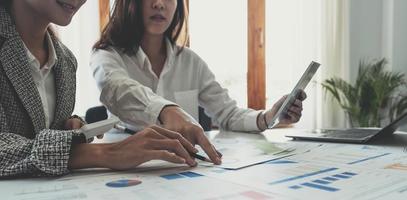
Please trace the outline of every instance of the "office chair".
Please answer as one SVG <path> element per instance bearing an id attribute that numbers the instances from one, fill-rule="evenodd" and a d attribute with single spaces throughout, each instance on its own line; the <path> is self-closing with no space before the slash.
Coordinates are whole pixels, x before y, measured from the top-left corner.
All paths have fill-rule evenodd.
<path id="1" fill-rule="evenodd" d="M 107 109 L 103 106 L 96 106 L 91 108 L 90 108 L 86 111 L 85 120 L 88 123 L 92 123 L 107 119 L 108 117 L 107 113 Z M 206 115 L 203 108 L 201 107 L 199 107 L 199 123 L 205 131 L 210 131 L 212 128 L 212 121 L 210 117 Z"/>
<path id="2" fill-rule="evenodd" d="M 103 106 L 97 106 L 95 107 L 89 108 L 86 112 L 85 117 L 85 121 L 90 124 L 91 123 L 92 123 L 104 120 L 108 118 L 107 111 L 107 109 Z"/>

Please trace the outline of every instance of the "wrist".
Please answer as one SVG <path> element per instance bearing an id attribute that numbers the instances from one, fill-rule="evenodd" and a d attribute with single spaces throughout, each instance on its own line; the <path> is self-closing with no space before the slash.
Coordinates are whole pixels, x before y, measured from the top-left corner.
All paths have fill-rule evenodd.
<path id="1" fill-rule="evenodd" d="M 266 118 L 266 114 L 263 112 L 261 112 L 257 117 L 257 125 L 259 130 L 262 131 L 266 130 L 268 128 Z"/>
<path id="2" fill-rule="evenodd" d="M 87 124 L 87 122 L 81 117 L 77 115 L 73 115 L 68 118 L 69 119 L 75 119 L 79 120 L 82 124 Z"/>
<path id="3" fill-rule="evenodd" d="M 168 117 L 172 114 L 171 113 L 178 109 L 180 108 L 176 105 L 166 105 L 168 106 L 164 106 L 160 113 L 158 117 L 158 121 L 162 124 L 163 124 L 167 121 Z"/>
<path id="4" fill-rule="evenodd" d="M 106 144 L 91 144 L 83 143 L 85 144 L 80 144 L 72 146 L 72 147 L 68 164 L 68 167 L 71 169 L 97 168 L 102 167 L 106 167 L 108 162 L 107 152 L 108 150 L 108 145 Z"/>

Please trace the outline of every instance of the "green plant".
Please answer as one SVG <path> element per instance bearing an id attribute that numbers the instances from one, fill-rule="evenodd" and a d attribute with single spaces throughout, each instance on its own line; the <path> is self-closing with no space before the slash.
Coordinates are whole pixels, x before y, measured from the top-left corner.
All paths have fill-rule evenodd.
<path id="1" fill-rule="evenodd" d="M 387 62 L 384 58 L 376 62 L 367 63 L 362 61 L 359 64 L 359 69 L 355 84 L 353 85 L 337 77 L 325 80 L 322 85 L 326 92 L 331 94 L 332 96 L 345 112 L 348 115 L 351 126 L 372 127 L 380 127 L 380 123 L 383 118 L 389 119 L 392 121 L 398 116 L 407 111 L 407 94 L 402 94 L 403 90 L 405 93 L 407 85 L 404 73 L 386 71 L 385 68 Z"/>

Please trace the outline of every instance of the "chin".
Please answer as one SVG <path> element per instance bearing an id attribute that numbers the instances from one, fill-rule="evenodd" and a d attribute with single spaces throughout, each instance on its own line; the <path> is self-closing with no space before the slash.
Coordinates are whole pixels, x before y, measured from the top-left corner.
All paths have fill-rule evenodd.
<path id="1" fill-rule="evenodd" d="M 165 33 L 165 29 L 162 29 L 159 28 L 155 29 L 150 29 L 149 32 L 151 35 L 161 35 Z"/>
<path id="2" fill-rule="evenodd" d="M 70 24 L 72 20 L 72 18 L 64 18 L 66 19 L 61 19 L 53 20 L 52 24 L 53 23 L 60 26 L 66 26 Z"/>

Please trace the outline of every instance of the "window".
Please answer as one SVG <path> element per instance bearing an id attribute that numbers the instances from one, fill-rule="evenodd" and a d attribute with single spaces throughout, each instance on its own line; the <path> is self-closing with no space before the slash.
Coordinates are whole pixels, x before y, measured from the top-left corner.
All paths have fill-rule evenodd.
<path id="1" fill-rule="evenodd" d="M 313 60 L 320 62 L 321 54 L 320 46 L 321 20 L 321 0 L 309 0 L 305 1 L 301 0 L 267 0 L 266 3 L 266 94 L 266 107 L 271 108 L 274 103 L 282 96 L 290 92 L 305 70 L 309 63 Z M 306 91 L 308 95 L 308 99 L 304 103 L 303 117 L 296 127 L 305 128 L 315 128 L 316 124 L 317 106 L 317 88 L 320 85 L 314 81 L 308 85 Z"/>
<path id="2" fill-rule="evenodd" d="M 189 12 L 190 10 L 189 21 L 190 45 L 191 49 L 204 59 L 216 77 L 218 82 L 225 88 L 229 89 L 229 94 L 237 103 L 240 107 L 247 107 L 247 25 L 247 0 L 193 0 L 189 0 Z"/>

